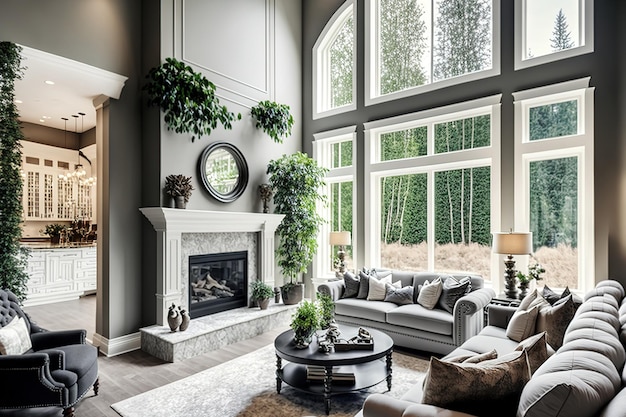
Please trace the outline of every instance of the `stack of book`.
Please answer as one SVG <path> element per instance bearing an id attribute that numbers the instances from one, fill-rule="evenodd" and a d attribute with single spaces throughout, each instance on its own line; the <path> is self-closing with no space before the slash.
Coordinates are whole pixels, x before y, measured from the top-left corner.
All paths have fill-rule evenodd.
<path id="1" fill-rule="evenodd" d="M 353 372 L 347 372 L 343 371 L 339 368 L 334 367 L 332 370 L 332 383 L 353 384 L 355 383 L 355 376 Z M 322 366 L 307 365 L 307 380 L 311 382 L 322 382 L 325 377 L 325 368 Z"/>

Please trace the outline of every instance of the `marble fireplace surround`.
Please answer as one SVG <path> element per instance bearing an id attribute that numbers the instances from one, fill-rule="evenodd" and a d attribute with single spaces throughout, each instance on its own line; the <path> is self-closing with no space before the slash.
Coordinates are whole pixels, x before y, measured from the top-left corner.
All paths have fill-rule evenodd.
<path id="1" fill-rule="evenodd" d="M 274 287 L 275 256 L 274 255 L 275 231 L 284 216 L 272 214 L 177 209 L 158 207 L 147 207 L 139 209 L 153 226 L 157 235 L 157 249 L 156 258 L 157 266 L 156 317 L 158 325 L 167 325 L 167 309 L 172 303 L 188 307 L 187 291 L 188 283 L 188 257 L 195 254 L 218 253 L 231 251 L 248 250 L 248 277 L 249 281 L 258 278 Z"/>

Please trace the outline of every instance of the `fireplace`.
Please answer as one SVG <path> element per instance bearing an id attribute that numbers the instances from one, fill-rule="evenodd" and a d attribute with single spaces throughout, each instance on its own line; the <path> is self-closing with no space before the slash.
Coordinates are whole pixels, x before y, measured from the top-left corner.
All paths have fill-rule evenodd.
<path id="1" fill-rule="evenodd" d="M 227 310 L 247 306 L 248 270 L 248 251 L 243 251 L 189 256 L 189 307 L 191 319 Z"/>

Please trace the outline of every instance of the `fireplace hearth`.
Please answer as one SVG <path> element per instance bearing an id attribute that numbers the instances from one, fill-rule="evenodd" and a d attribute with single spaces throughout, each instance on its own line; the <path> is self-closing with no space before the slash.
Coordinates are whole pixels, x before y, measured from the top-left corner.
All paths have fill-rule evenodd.
<path id="1" fill-rule="evenodd" d="M 189 306 L 191 319 L 228 310 L 247 306 L 248 268 L 248 252 L 244 251 L 197 255 L 189 256 Z"/>

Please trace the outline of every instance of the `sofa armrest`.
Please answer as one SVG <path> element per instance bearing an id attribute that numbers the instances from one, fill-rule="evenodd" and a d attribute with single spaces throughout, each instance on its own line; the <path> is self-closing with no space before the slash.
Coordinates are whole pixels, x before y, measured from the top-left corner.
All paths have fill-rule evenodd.
<path id="1" fill-rule="evenodd" d="M 364 417 L 476 417 L 469 414 L 446 409 L 427 404 L 417 403 L 410 401 L 395 399 L 383 394 L 371 394 L 365 401 L 361 415 Z"/>
<path id="2" fill-rule="evenodd" d="M 495 295 L 495 291 L 490 288 L 480 288 L 460 298 L 455 304 L 453 313 L 454 317 L 454 342 L 456 346 L 459 346 L 471 337 L 479 333 L 482 329 L 484 325 L 484 309 Z"/>
<path id="3" fill-rule="evenodd" d="M 339 280 L 329 281 L 325 283 L 318 286 L 318 292 L 325 294 L 330 295 L 333 301 L 340 299 L 344 291 L 345 287 L 345 283 L 343 279 Z"/>
<path id="4" fill-rule="evenodd" d="M 84 344 L 86 341 L 86 330 L 67 330 L 63 331 L 49 331 L 31 334 L 31 339 L 34 352 L 35 351 L 56 348 L 62 346 L 78 344 Z"/>
<path id="5" fill-rule="evenodd" d="M 517 309 L 517 306 L 509 306 L 493 304 L 488 306 L 488 324 L 491 326 L 495 326 L 501 328 L 506 329 L 511 318 Z"/>

